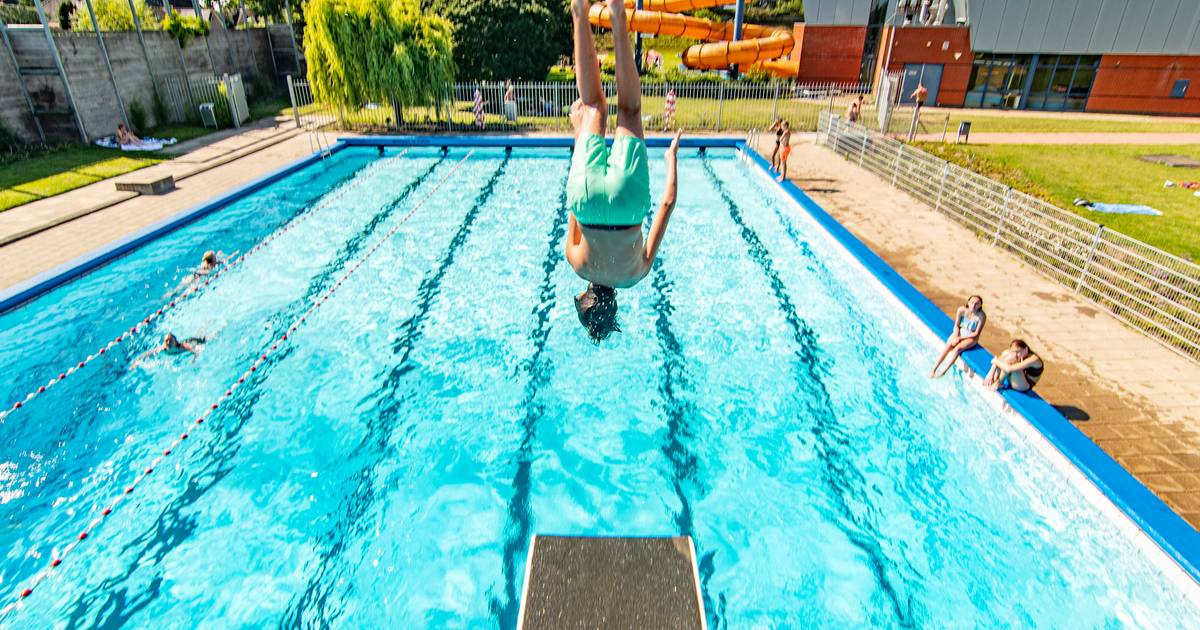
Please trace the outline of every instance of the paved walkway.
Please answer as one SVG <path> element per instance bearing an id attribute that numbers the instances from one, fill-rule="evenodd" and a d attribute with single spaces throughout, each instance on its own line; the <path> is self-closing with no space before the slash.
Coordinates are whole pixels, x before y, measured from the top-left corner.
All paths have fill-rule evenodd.
<path id="1" fill-rule="evenodd" d="M 866 171 L 805 139 L 794 146 L 788 170 L 797 184 L 809 191 L 813 198 L 948 314 L 975 292 L 985 297 L 989 320 L 982 339 L 990 351 L 1002 350 L 1013 337 L 1025 338 L 1049 365 L 1037 391 L 1187 520 L 1200 530 L 1200 366 L 1119 323 L 1114 318 L 1000 250 L 986 246 L 966 229 Z"/>
<path id="2" fill-rule="evenodd" d="M 289 118 L 278 120 L 266 120 L 235 130 L 222 131 L 181 143 L 169 152 L 180 155 L 172 160 L 17 207 L 0 213 L 0 245 L 5 245 L 53 227 L 105 209 L 137 197 L 136 193 L 117 191 L 116 182 L 156 179 L 170 175 L 178 182 L 185 180 L 299 134 Z"/>
<path id="3" fill-rule="evenodd" d="M 187 174 L 174 191 L 162 196 L 115 195 L 114 180 L 106 180 L 60 195 L 0 213 L 0 235 L 19 229 L 38 226 L 39 222 L 67 219 L 53 227 L 0 246 L 0 288 L 5 288 L 95 250 L 112 241 L 168 217 L 269 172 L 312 152 L 307 136 L 285 131 L 281 136 L 267 129 L 250 129 L 243 133 L 211 143 L 183 157 L 142 170 L 161 169 Z M 92 208 L 99 203 L 107 204 L 99 209 Z"/>
<path id="4" fill-rule="evenodd" d="M 1056 145 L 1103 144 L 1179 145 L 1192 144 L 1200 144 L 1200 133 L 1162 132 L 1088 132 L 1084 133 L 1070 132 L 1022 132 L 1002 133 L 983 132 L 970 134 L 969 139 L 970 144 L 1052 144 Z M 942 133 L 918 134 L 917 139 L 921 141 L 938 142 L 942 140 Z M 953 142 L 955 138 L 955 129 L 945 136 L 948 142 Z"/>

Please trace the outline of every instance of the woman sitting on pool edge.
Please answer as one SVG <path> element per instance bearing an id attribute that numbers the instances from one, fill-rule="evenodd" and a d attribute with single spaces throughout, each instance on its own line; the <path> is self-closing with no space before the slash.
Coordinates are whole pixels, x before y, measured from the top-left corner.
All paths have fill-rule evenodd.
<path id="1" fill-rule="evenodd" d="M 955 317 L 954 328 L 930 373 L 931 378 L 943 375 L 954 365 L 961 353 L 977 345 L 979 337 L 986 322 L 987 317 L 983 309 L 983 299 L 977 295 L 971 295 L 965 305 L 958 308 Z M 938 370 L 949 354 L 950 359 L 943 369 Z"/>
<path id="2" fill-rule="evenodd" d="M 655 259 L 676 201 L 676 156 L 681 132 L 677 132 L 666 154 L 666 184 L 660 208 L 645 238 L 641 228 L 650 206 L 648 159 L 641 116 L 640 82 L 628 33 L 624 2 L 615 2 L 597 10 L 610 15 L 615 50 L 618 105 L 617 127 L 611 152 L 605 142 L 607 106 L 588 14 L 591 8 L 587 0 L 573 0 L 574 45 L 578 99 L 571 107 L 570 118 L 575 134 L 575 148 L 566 186 L 567 205 L 570 211 L 565 257 L 578 275 L 590 284 L 575 300 L 579 320 L 595 343 L 618 331 L 615 289 L 632 287 L 647 275 Z"/>
<path id="3" fill-rule="evenodd" d="M 1008 350 L 992 360 L 992 367 L 984 382 L 985 386 L 992 389 L 1009 388 L 1017 391 L 1026 392 L 1031 391 L 1040 379 L 1044 371 L 1044 364 L 1041 358 L 1032 352 L 1024 341 L 1020 339 L 1014 339 Z"/>

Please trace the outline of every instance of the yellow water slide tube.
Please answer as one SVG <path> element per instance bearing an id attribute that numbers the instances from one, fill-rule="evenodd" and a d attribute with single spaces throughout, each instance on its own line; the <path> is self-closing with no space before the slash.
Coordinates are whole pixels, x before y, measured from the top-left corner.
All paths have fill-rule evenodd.
<path id="1" fill-rule="evenodd" d="M 685 37 L 707 42 L 686 48 L 682 58 L 685 66 L 696 69 L 726 69 L 734 65 L 745 67 L 757 65 L 779 76 L 794 77 L 799 70 L 796 61 L 782 60 L 794 49 L 794 38 L 789 30 L 755 25 L 743 24 L 742 39 L 733 42 L 735 27 L 730 23 L 721 23 L 684 15 L 680 12 L 729 5 L 731 0 L 643 0 L 644 10 L 628 10 L 629 30 L 645 34 Z M 594 4 L 589 15 L 590 24 L 611 29 L 610 7 L 606 4 Z M 636 0 L 625 0 L 626 8 L 633 9 Z"/>

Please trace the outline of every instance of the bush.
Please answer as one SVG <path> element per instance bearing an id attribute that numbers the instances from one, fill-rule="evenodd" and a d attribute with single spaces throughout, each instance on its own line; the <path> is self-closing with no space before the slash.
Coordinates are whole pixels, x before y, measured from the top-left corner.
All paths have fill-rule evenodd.
<path id="1" fill-rule="evenodd" d="M 155 119 L 156 125 L 162 125 L 168 123 L 168 112 L 166 104 L 160 92 L 155 88 L 152 95 L 152 106 Z"/>
<path id="2" fill-rule="evenodd" d="M 8 24 L 38 24 L 39 20 L 36 11 L 31 2 L 23 2 L 18 5 L 0 4 L 0 19 L 2 19 Z"/>
<path id="3" fill-rule="evenodd" d="M 459 74 L 466 80 L 536 80 L 544 77 L 547 69 L 558 61 L 560 55 L 571 53 L 572 31 L 568 0 L 423 0 L 423 5 L 453 24 L 455 44 L 454 57 Z"/>
<path id="4" fill-rule="evenodd" d="M 135 24 L 127 0 L 91 0 L 97 23 L 101 31 L 131 31 L 135 29 Z M 158 21 L 144 0 L 135 0 L 134 4 L 142 29 L 151 30 L 158 28 Z M 91 19 L 86 10 L 74 10 L 71 19 L 71 26 L 73 30 L 82 31 L 92 31 Z"/>
<path id="5" fill-rule="evenodd" d="M 70 30 L 71 24 L 72 16 L 75 11 L 75 6 L 71 1 L 64 0 L 59 6 L 58 13 L 59 25 L 62 30 Z"/>
<path id="6" fill-rule="evenodd" d="M 162 29 L 175 38 L 181 47 L 185 47 L 188 41 L 194 37 L 203 37 L 209 35 L 209 23 L 198 17 L 192 16 L 183 16 L 176 11 L 162 20 Z"/>
<path id="7" fill-rule="evenodd" d="M 22 149 L 24 145 L 22 141 L 14 132 L 10 130 L 4 122 L 0 120 L 0 152 L 7 154 Z"/>
<path id="8" fill-rule="evenodd" d="M 130 123 L 134 131 L 140 133 L 147 128 L 146 112 L 139 100 L 135 99 L 130 102 L 129 109 L 129 117 Z"/>

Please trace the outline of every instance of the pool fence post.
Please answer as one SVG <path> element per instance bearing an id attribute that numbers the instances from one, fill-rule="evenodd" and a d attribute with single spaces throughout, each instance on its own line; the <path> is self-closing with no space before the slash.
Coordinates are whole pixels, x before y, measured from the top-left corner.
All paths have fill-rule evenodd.
<path id="1" fill-rule="evenodd" d="M 228 103 L 234 128 L 238 129 L 241 127 L 240 112 L 238 108 L 231 77 L 228 73 L 224 73 L 220 79 L 224 85 L 226 99 Z"/>
<path id="2" fill-rule="evenodd" d="M 860 136 L 861 140 L 860 157 L 859 162 L 859 166 L 862 167 L 865 159 L 865 154 L 868 136 L 869 132 L 867 129 L 863 128 Z"/>
<path id="3" fill-rule="evenodd" d="M 1075 294 L 1079 293 L 1085 281 L 1089 267 L 1094 258 L 1095 253 L 1103 236 L 1104 229 L 1104 225 L 1100 224 L 1097 228 L 1088 256 L 1084 263 L 1081 273 L 1075 288 Z"/>
<path id="4" fill-rule="evenodd" d="M 948 161 L 944 161 L 937 199 L 935 206 L 935 211 L 940 211 L 940 205 L 942 200 L 950 166 Z"/>
<path id="5" fill-rule="evenodd" d="M 838 151 L 839 140 L 841 135 L 840 129 L 834 131 L 834 124 L 838 120 L 832 117 L 827 118 L 829 124 L 828 128 L 833 139 L 832 149 L 836 155 Z"/>
<path id="6" fill-rule="evenodd" d="M 1005 193 L 999 221 L 997 223 L 996 229 L 993 236 L 992 245 L 996 244 L 1009 212 L 1011 198 L 1013 189 L 1010 187 L 1006 189 Z"/>
<path id="7" fill-rule="evenodd" d="M 722 124 L 723 110 L 725 91 L 725 84 L 724 82 L 720 84 L 719 97 L 716 131 L 719 133 L 722 129 Z"/>
<path id="8" fill-rule="evenodd" d="M 899 145 L 894 163 L 893 171 L 892 186 L 895 187 L 897 181 L 900 165 L 904 152 L 904 143 L 898 143 Z"/>
<path id="9" fill-rule="evenodd" d="M 293 112 L 294 119 L 297 129 L 301 129 L 301 122 L 295 94 L 295 87 L 292 75 L 290 73 L 286 75 L 286 82 Z"/>
<path id="10" fill-rule="evenodd" d="M 774 85 L 773 111 L 772 113 L 771 122 L 773 123 L 778 116 L 779 103 L 780 93 L 780 82 L 776 81 Z"/>

